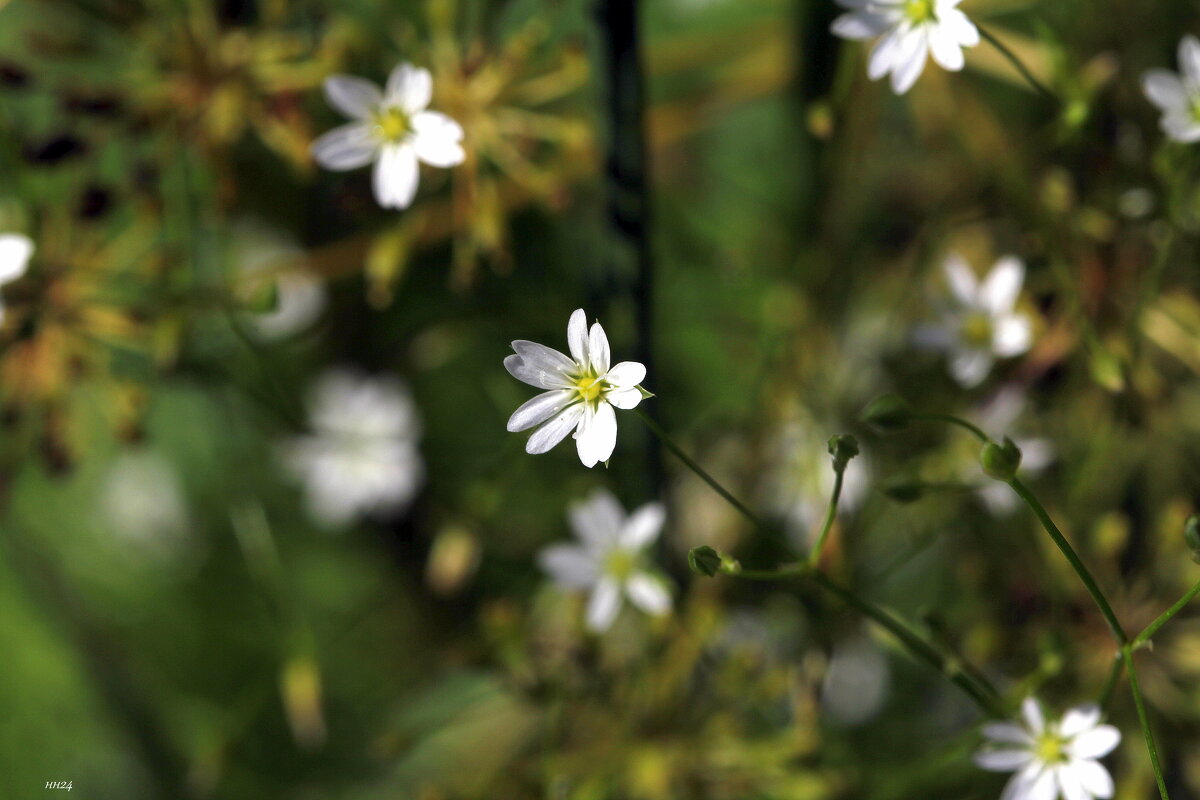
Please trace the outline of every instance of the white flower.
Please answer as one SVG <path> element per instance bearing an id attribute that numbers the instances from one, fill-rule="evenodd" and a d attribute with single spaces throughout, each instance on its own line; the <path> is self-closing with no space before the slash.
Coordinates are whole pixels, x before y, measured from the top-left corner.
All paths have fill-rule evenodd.
<path id="1" fill-rule="evenodd" d="M 667 614 L 672 606 L 671 597 L 663 580 L 643 565 L 644 551 L 659 536 L 666 515 L 661 504 L 651 503 L 643 506 L 628 516 L 613 494 L 597 489 L 586 501 L 573 505 L 567 517 L 580 545 L 553 545 L 539 553 L 539 563 L 559 585 L 567 589 L 590 590 L 586 619 L 588 627 L 595 632 L 607 631 L 619 614 L 623 596 L 644 612 L 657 616 Z"/>
<path id="2" fill-rule="evenodd" d="M 1163 112 L 1159 124 L 1168 137 L 1176 141 L 1188 143 L 1200 141 L 1200 40 L 1189 34 L 1180 41 L 1178 52 L 1180 75 L 1161 69 L 1150 70 L 1143 75 L 1142 84 L 1148 99 Z"/>
<path id="3" fill-rule="evenodd" d="M 590 468 L 609 459 L 615 447 L 617 426 L 614 408 L 633 409 L 643 399 L 639 385 L 646 375 L 646 369 L 641 363 L 626 361 L 612 366 L 608 338 L 598 321 L 588 331 L 585 312 L 579 308 L 570 317 L 567 333 L 571 358 L 544 345 L 522 340 L 511 342 L 516 355 L 505 357 L 504 366 L 515 378 L 535 387 L 549 390 L 521 405 L 508 420 L 507 428 L 511 433 L 537 428 L 527 442 L 526 451 L 531 454 L 546 453 L 565 438 L 573 429 L 581 462 Z"/>
<path id="4" fill-rule="evenodd" d="M 28 237 L 18 234 L 0 234 L 0 286 L 16 280 L 23 276 L 34 251 L 34 244 Z M 4 307 L 2 298 L 0 298 L 0 323 L 4 318 Z"/>
<path id="5" fill-rule="evenodd" d="M 374 162 L 373 186 L 377 201 L 385 208 L 406 208 L 411 204 L 418 186 L 418 161 L 437 167 L 451 167 L 461 163 L 465 157 L 461 143 L 464 134 L 460 125 L 445 114 L 426 110 L 432 97 L 432 79 L 428 70 L 404 63 L 391 72 L 384 90 L 364 79 L 343 75 L 330 76 L 324 83 L 325 95 L 332 106 L 354 121 L 326 133 L 312 144 L 312 154 L 320 165 L 331 170 L 351 170 Z"/>
<path id="6" fill-rule="evenodd" d="M 919 77 L 929 55 L 946 70 L 959 71 L 964 65 L 963 48 L 975 46 L 981 41 L 977 28 L 958 7 L 960 0 L 837 0 L 838 4 L 849 11 L 835 19 L 831 28 L 833 33 L 846 39 L 859 40 L 879 38 L 870 55 L 867 73 L 873 81 L 891 72 L 891 87 L 898 95 L 907 92 Z"/>
<path id="7" fill-rule="evenodd" d="M 327 292 L 321 279 L 303 267 L 304 251 L 295 243 L 272 230 L 251 222 L 242 222 L 235 231 L 233 256 L 240 272 L 239 281 L 250 296 L 260 292 L 274 284 L 275 304 L 273 309 L 252 315 L 249 321 L 258 335 L 265 340 L 284 339 L 308 329 L 319 318 L 327 303 Z"/>
<path id="8" fill-rule="evenodd" d="M 969 388 L 980 384 L 990 372 L 996 358 L 1012 357 L 1027 351 L 1032 342 L 1031 323 L 1027 316 L 1014 311 L 1024 278 L 1024 265 L 1019 259 L 1009 256 L 1000 259 L 982 282 L 978 282 L 972 270 L 961 257 L 952 254 L 943 265 L 951 293 L 951 301 L 940 325 L 920 329 L 917 335 L 919 343 L 950 352 L 950 373 L 963 386 Z"/>
<path id="9" fill-rule="evenodd" d="M 1008 783 L 1002 795 L 1002 800 L 1055 800 L 1060 796 L 1066 800 L 1090 800 L 1113 797 L 1114 786 L 1111 776 L 1098 760 L 1116 748 L 1122 737 L 1115 727 L 1100 724 L 1101 712 L 1098 706 L 1091 704 L 1077 707 L 1067 712 L 1061 720 L 1047 722 L 1037 702 L 1031 698 L 1024 700 L 1022 708 L 1023 723 L 992 723 L 984 726 L 983 734 L 991 742 L 975 756 L 976 764 L 986 770 L 1016 773 Z"/>
<path id="10" fill-rule="evenodd" d="M 409 504 L 424 477 L 424 468 L 416 443 L 420 433 L 417 410 L 406 387 L 397 379 L 359 375 L 336 369 L 320 376 L 312 392 L 309 405 L 311 434 L 292 439 L 283 447 L 283 460 L 304 483 L 310 510 L 317 520 L 329 526 L 340 526 L 366 514 L 397 513 Z"/>

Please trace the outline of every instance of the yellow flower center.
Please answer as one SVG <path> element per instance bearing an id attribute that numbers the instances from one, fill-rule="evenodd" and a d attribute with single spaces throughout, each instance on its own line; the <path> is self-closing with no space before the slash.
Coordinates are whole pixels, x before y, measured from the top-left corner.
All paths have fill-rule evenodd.
<path id="1" fill-rule="evenodd" d="M 1066 741 L 1056 733 L 1048 731 L 1038 738 L 1035 743 L 1035 757 L 1040 761 L 1046 764 L 1057 764 L 1067 760 Z"/>
<path id="2" fill-rule="evenodd" d="M 589 374 L 575 378 L 575 384 L 576 390 L 581 398 L 587 403 L 593 403 L 600 398 L 606 386 L 605 382 L 598 377 Z"/>
<path id="3" fill-rule="evenodd" d="M 629 577 L 637 565 L 636 555 L 624 550 L 617 549 L 609 553 L 605 561 L 605 573 L 611 577 L 621 581 Z"/>
<path id="4" fill-rule="evenodd" d="M 390 142 L 399 142 L 406 138 L 412 131 L 411 120 L 405 112 L 398 108 L 393 107 L 385 109 L 375 117 L 376 133 L 381 139 Z"/>
<path id="5" fill-rule="evenodd" d="M 991 343 L 993 336 L 993 328 L 991 319 L 987 314 L 980 312 L 972 312 L 962 321 L 961 336 L 965 343 L 975 347 L 986 347 Z"/>
<path id="6" fill-rule="evenodd" d="M 935 12 L 936 0 L 906 0 L 903 10 L 904 15 L 914 24 L 919 24 L 929 22 L 936 21 L 936 14 Z"/>

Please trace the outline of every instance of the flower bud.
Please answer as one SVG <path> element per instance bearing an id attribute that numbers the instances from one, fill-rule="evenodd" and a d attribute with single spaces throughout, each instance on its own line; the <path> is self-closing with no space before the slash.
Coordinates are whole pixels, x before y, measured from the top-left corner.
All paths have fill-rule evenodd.
<path id="1" fill-rule="evenodd" d="M 688 563 L 691 570 L 698 575 L 709 577 L 713 577 L 720 571 L 723 559 L 720 553 L 710 546 L 705 545 L 692 548 L 688 554 Z"/>
<path id="2" fill-rule="evenodd" d="M 910 475 L 899 475 L 886 480 L 880 488 L 881 492 L 890 499 L 903 503 L 915 502 L 925 496 L 926 484 L 916 476 Z"/>
<path id="3" fill-rule="evenodd" d="M 1184 539 L 1186 544 L 1191 551 L 1192 559 L 1200 564 L 1200 515 L 1192 515 L 1186 520 L 1184 531 Z"/>
<path id="4" fill-rule="evenodd" d="M 877 398 L 868 405 L 862 415 L 863 420 L 885 431 L 897 431 L 906 428 L 912 419 L 912 410 L 907 401 L 895 394 L 887 394 Z"/>
<path id="5" fill-rule="evenodd" d="M 986 474 L 994 479 L 1007 482 L 1014 478 L 1021 461 L 1021 451 L 1010 438 L 1005 437 L 1003 443 L 999 444 L 993 441 L 988 441 L 982 449 L 980 458 L 983 469 Z"/>
<path id="6" fill-rule="evenodd" d="M 832 457 L 834 470 L 839 473 L 843 472 L 850 460 L 857 456 L 860 452 L 857 440 L 854 436 L 842 434 L 831 437 L 828 443 L 828 451 Z"/>

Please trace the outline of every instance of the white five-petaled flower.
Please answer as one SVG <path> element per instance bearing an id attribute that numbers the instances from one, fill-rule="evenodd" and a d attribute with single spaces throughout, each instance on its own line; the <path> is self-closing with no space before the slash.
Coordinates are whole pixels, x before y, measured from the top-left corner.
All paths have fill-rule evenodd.
<path id="1" fill-rule="evenodd" d="M 16 280 L 23 276 L 34 251 L 34 244 L 28 237 L 18 234 L 0 234 L 0 286 Z M 3 299 L 0 297 L 0 323 L 4 318 L 4 310 Z"/>
<path id="2" fill-rule="evenodd" d="M 344 370 L 334 370 L 321 375 L 314 387 L 308 404 L 312 433 L 287 441 L 282 453 L 285 463 L 304 483 L 310 511 L 317 520 L 329 526 L 340 526 L 369 513 L 398 513 L 412 500 L 425 474 L 417 443 L 420 431 L 417 409 L 406 387 L 398 379 L 360 375 Z"/>
<path id="3" fill-rule="evenodd" d="M 644 565 L 645 550 L 659 535 L 666 515 L 660 503 L 645 504 L 628 516 L 616 498 L 606 490 L 597 489 L 585 500 L 569 508 L 568 519 L 580 545 L 552 545 L 539 553 L 539 563 L 557 583 L 567 589 L 591 590 L 585 618 L 591 631 L 602 632 L 608 629 L 618 616 L 624 597 L 641 610 L 655 616 L 665 615 L 671 608 L 671 597 L 663 579 Z"/>
<path id="4" fill-rule="evenodd" d="M 919 329 L 916 337 L 920 344 L 947 351 L 950 355 L 950 371 L 959 384 L 967 388 L 977 386 L 987 377 L 996 359 L 1017 356 L 1028 350 L 1032 340 L 1031 324 L 1028 317 L 1015 311 L 1024 277 L 1024 264 L 1013 255 L 1001 258 L 981 283 L 968 265 L 960 256 L 952 255 L 944 262 L 944 271 L 950 290 L 951 300 L 940 324 Z"/>
<path id="5" fill-rule="evenodd" d="M 1183 36 L 1178 48 L 1179 74 L 1162 69 L 1150 70 L 1143 75 L 1142 83 L 1144 91 L 1151 102 L 1159 108 L 1162 113 L 1160 125 L 1168 137 L 1176 141 L 1188 143 L 1200 141 L 1200 41 L 1192 35 Z"/>
<path id="6" fill-rule="evenodd" d="M 332 106 L 354 121 L 325 133 L 312 144 L 312 154 L 320 165 L 331 170 L 351 170 L 374 162 L 373 186 L 377 201 L 385 208 L 406 208 L 412 203 L 419 182 L 418 161 L 437 167 L 453 167 L 464 160 L 462 126 L 443 113 L 426 110 L 432 98 L 432 79 L 428 70 L 401 63 L 391 73 L 383 90 L 370 81 L 346 75 L 330 76 L 324 83 L 325 95 Z"/>
<path id="7" fill-rule="evenodd" d="M 527 442 L 526 451 L 531 454 L 546 453 L 573 431 L 580 460 L 589 468 L 610 459 L 616 444 L 617 426 L 614 408 L 633 409 L 643 399 L 639 385 L 646 376 L 646 367 L 628 360 L 612 366 L 609 342 L 600 322 L 595 322 L 588 330 L 585 312 L 579 308 L 570 317 L 567 334 L 570 356 L 535 342 L 520 340 L 511 343 L 516 354 L 505 357 L 504 366 L 515 378 L 535 387 L 548 390 L 520 406 L 509 419 L 507 427 L 511 433 L 537 427 Z"/>
<path id="8" fill-rule="evenodd" d="M 985 770 L 1015 772 L 1002 794 L 1002 800 L 1089 800 L 1112 798 L 1114 790 L 1112 778 L 1098 760 L 1116 748 L 1122 737 L 1114 726 L 1100 724 L 1101 714 L 1099 707 L 1093 704 L 1073 708 L 1059 720 L 1047 722 L 1037 701 L 1029 697 L 1022 706 L 1023 723 L 992 723 L 983 727 L 983 734 L 990 741 L 975 757 L 976 764 Z"/>
<path id="9" fill-rule="evenodd" d="M 919 77 L 929 56 L 947 70 L 958 71 L 964 66 L 963 48 L 975 46 L 980 40 L 978 29 L 958 7 L 961 0 L 837 0 L 838 4 L 849 11 L 837 18 L 832 25 L 832 33 L 854 41 L 879 38 L 869 58 L 868 73 L 871 80 L 878 80 L 890 72 L 892 89 L 898 94 L 906 93 Z"/>

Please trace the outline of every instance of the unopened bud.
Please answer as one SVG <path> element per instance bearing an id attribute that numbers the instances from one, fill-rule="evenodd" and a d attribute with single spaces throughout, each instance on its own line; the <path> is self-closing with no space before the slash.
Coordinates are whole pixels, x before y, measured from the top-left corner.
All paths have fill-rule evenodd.
<path id="1" fill-rule="evenodd" d="M 1186 520 L 1184 531 L 1184 539 L 1186 544 L 1191 551 L 1192 559 L 1200 564 L 1200 515 L 1192 515 Z"/>
<path id="2" fill-rule="evenodd" d="M 994 479 L 1007 482 L 1014 478 L 1021 462 L 1021 452 L 1014 442 L 1006 436 L 1002 445 L 990 440 L 985 444 L 981 452 L 980 458 L 983 469 L 986 474 Z"/>
<path id="3" fill-rule="evenodd" d="M 850 460 L 857 456 L 860 452 L 857 440 L 854 436 L 842 434 L 831 437 L 828 443 L 828 450 L 833 459 L 833 467 L 836 472 L 840 473 L 844 471 Z"/>
<path id="4" fill-rule="evenodd" d="M 887 394 L 877 398 L 868 405 L 862 414 L 862 418 L 867 422 L 885 431 L 897 431 L 906 428 L 912 419 L 912 410 L 907 401 L 895 394 Z"/>
<path id="5" fill-rule="evenodd" d="M 706 577 L 713 577 L 721 570 L 722 556 L 712 547 L 705 545 L 692 548 L 688 554 L 688 564 L 693 573 Z"/>

